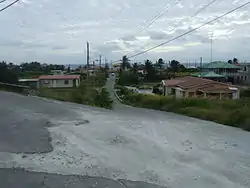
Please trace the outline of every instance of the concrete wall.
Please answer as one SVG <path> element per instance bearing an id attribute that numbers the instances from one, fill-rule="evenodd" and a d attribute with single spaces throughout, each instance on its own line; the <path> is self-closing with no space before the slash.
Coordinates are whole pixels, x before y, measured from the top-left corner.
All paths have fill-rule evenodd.
<path id="1" fill-rule="evenodd" d="M 240 99 L 240 91 L 238 89 L 236 92 L 235 90 L 232 94 L 232 99 L 235 100 Z"/>
<path id="2" fill-rule="evenodd" d="M 175 94 L 176 98 L 183 98 L 183 92 L 180 88 L 176 88 L 176 93 Z"/>
<path id="3" fill-rule="evenodd" d="M 171 95 L 171 88 L 170 87 L 166 87 L 166 95 Z"/>

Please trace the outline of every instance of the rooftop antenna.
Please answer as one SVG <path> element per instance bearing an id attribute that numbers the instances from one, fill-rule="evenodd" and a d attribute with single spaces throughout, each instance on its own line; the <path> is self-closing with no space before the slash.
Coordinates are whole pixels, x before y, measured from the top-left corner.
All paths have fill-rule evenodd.
<path id="1" fill-rule="evenodd" d="M 214 31 L 211 31 L 210 36 L 211 34 L 210 43 L 210 64 L 213 60 L 213 43 Z"/>

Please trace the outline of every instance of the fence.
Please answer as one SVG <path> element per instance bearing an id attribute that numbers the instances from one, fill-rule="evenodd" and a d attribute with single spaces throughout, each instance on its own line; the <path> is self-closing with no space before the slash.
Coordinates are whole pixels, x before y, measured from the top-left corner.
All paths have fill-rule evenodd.
<path id="1" fill-rule="evenodd" d="M 6 83 L 0 82 L 0 90 L 9 91 L 23 94 L 28 95 L 31 90 L 31 88 L 29 86 L 19 85 Z"/>

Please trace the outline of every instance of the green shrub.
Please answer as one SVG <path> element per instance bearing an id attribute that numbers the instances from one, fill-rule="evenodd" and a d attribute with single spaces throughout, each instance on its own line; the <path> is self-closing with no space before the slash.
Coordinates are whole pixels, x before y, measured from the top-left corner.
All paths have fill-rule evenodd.
<path id="1" fill-rule="evenodd" d="M 177 99 L 175 98 L 156 95 L 138 94 L 129 94 L 124 96 L 124 101 L 128 104 L 135 106 L 140 107 L 155 109 L 165 111 L 173 112 L 183 114 L 192 117 L 200 118 L 200 119 L 212 121 L 223 124 L 244 129 L 250 131 L 250 100 L 216 100 L 194 99 Z"/>

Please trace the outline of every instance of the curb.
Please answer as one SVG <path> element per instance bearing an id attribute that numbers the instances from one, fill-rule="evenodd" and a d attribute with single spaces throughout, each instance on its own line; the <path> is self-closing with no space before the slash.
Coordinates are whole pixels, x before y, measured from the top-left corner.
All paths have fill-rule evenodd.
<path id="1" fill-rule="evenodd" d="M 119 102 L 123 103 L 123 101 L 117 94 L 115 90 L 114 93 L 115 97 L 119 100 Z"/>

